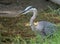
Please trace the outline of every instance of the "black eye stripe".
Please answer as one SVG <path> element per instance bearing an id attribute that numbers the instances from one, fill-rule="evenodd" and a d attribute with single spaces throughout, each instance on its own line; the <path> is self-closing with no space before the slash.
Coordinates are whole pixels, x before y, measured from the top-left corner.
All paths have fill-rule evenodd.
<path id="1" fill-rule="evenodd" d="M 32 6 L 28 9 L 23 11 L 23 13 L 31 9 L 32 7 Z"/>
<path id="2" fill-rule="evenodd" d="M 27 10 L 27 11 L 32 8 L 32 6 L 28 9 Z"/>

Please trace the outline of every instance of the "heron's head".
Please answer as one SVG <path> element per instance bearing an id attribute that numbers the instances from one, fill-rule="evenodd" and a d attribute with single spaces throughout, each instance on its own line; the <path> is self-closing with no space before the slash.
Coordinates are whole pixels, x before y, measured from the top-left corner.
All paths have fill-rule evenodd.
<path id="1" fill-rule="evenodd" d="M 37 11 L 37 9 L 32 7 L 33 6 L 28 6 L 23 12 L 22 10 L 22 14 L 28 14 L 26 13 Z"/>

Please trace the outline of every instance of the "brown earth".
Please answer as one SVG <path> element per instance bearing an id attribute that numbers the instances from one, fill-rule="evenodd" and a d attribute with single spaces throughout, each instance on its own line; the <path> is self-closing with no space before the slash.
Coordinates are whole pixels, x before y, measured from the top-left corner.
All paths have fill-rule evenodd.
<path id="1" fill-rule="evenodd" d="M 49 6 L 54 9 L 54 8 L 57 8 L 57 5 L 49 1 L 46 1 L 46 0 L 18 0 L 18 2 L 15 2 L 11 0 L 9 2 L 11 2 L 11 4 L 4 4 L 7 3 L 7 0 L 6 1 L 5 0 L 3 0 L 4 3 L 2 3 L 0 2 L 0 16 L 10 16 L 10 17 L 15 15 L 16 16 L 16 14 L 18 14 L 17 11 L 21 12 L 20 11 L 24 10 L 27 6 L 32 6 L 38 9 L 38 11 L 44 10 L 48 8 L 48 6 Z M 8 14 L 3 14 L 3 15 L 1 14 L 1 10 L 3 12 L 4 11 L 12 12 Z M 14 0 L 17 1 L 17 0 Z M 19 10 L 21 10 L 19 11 Z M 5 1 L 5 2 L 4 2 Z"/>
<path id="2" fill-rule="evenodd" d="M 53 3 L 49 1 L 43 0 L 18 0 L 18 4 L 17 1 L 16 3 L 8 4 L 9 5 L 4 4 L 0 4 L 0 10 L 5 10 L 12 11 L 16 11 L 24 9 L 28 6 L 32 6 L 37 8 L 39 10 L 48 8 L 46 7 L 48 6 L 56 8 L 56 5 Z M 13 2 L 13 1 L 12 0 L 12 2 Z M 16 0 L 15 0 L 15 1 L 16 1 Z"/>

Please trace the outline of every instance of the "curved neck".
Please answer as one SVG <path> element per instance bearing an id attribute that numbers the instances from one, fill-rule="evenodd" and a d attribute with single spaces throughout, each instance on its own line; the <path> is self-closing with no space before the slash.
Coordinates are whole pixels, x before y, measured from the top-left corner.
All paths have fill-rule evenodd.
<path id="1" fill-rule="evenodd" d="M 30 20 L 30 25 L 32 29 L 32 30 L 36 30 L 35 29 L 34 21 L 37 15 L 37 9 L 33 10 L 33 15 Z"/>

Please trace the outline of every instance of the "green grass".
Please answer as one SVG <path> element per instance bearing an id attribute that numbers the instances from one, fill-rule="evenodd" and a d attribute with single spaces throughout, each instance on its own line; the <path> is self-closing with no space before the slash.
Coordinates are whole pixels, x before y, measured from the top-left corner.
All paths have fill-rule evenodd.
<path id="1" fill-rule="evenodd" d="M 36 19 L 35 22 L 43 20 L 45 20 L 56 24 L 57 28 L 57 30 L 55 34 L 54 32 L 54 36 L 50 38 L 47 39 L 46 37 L 45 42 L 42 38 L 41 35 L 37 34 L 36 36 L 35 32 L 32 31 L 30 27 L 31 26 L 26 26 L 27 22 L 29 24 L 30 17 L 33 15 L 22 15 L 18 17 L 20 18 L 10 18 L 0 17 L 0 44 L 60 44 L 60 23 L 57 22 L 60 22 L 55 19 L 56 17 L 59 21 L 60 19 L 60 12 L 59 14 L 60 9 L 54 10 L 50 8 L 50 9 L 45 11 L 39 12 L 39 14 Z M 30 13 L 29 12 L 29 14 L 30 14 Z"/>
<path id="2" fill-rule="evenodd" d="M 14 41 L 13 40 L 14 44 L 59 44 L 60 44 L 60 31 L 59 31 L 57 31 L 54 35 L 54 36 L 48 39 L 46 37 L 45 41 L 43 40 L 42 39 L 40 35 L 37 35 L 37 36 L 33 38 L 27 39 L 26 40 L 22 38 L 19 36 L 17 38 L 17 35 Z M 59 30 L 60 28 L 58 29 Z M 15 42 L 16 42 L 17 43 L 15 43 Z M 21 42 L 22 42 L 23 43 L 21 43 Z"/>

